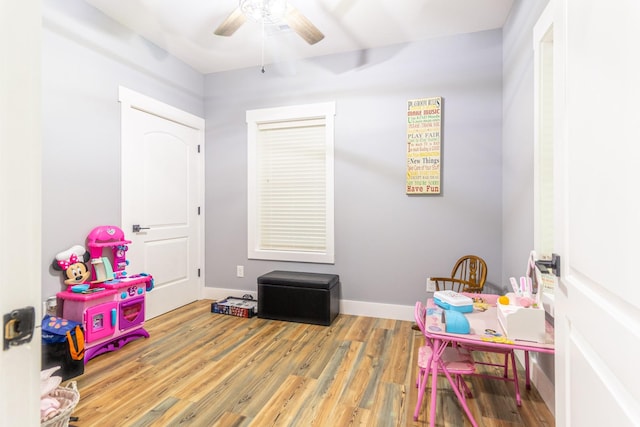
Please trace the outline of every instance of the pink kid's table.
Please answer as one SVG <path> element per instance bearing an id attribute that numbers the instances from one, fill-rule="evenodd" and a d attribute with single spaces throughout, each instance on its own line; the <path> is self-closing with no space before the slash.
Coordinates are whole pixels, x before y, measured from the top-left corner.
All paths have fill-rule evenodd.
<path id="1" fill-rule="evenodd" d="M 496 304 L 497 295 L 476 294 L 472 295 L 467 296 L 481 297 L 492 303 L 486 311 L 479 311 L 475 309 L 470 313 L 464 313 L 470 324 L 470 334 L 464 334 L 446 333 L 445 325 L 442 321 L 442 309 L 434 304 L 433 298 L 427 301 L 427 312 L 425 322 L 425 338 L 432 341 L 434 357 L 431 364 L 431 395 L 429 417 L 429 427 L 435 426 L 435 413 L 437 397 L 437 386 L 438 368 L 447 370 L 445 364 L 439 361 L 437 355 L 441 354 L 441 349 L 449 345 L 463 345 L 476 346 L 481 345 L 485 347 L 499 349 L 512 349 L 524 351 L 525 359 L 526 387 L 530 389 L 529 368 L 529 352 L 533 352 L 553 354 L 555 351 L 553 326 L 546 322 L 545 341 L 541 343 L 535 342 L 515 340 L 506 341 L 502 339 L 506 336 L 498 320 Z M 472 425 L 477 426 L 476 420 L 469 418 Z M 502 337 L 496 337 L 498 333 Z"/>

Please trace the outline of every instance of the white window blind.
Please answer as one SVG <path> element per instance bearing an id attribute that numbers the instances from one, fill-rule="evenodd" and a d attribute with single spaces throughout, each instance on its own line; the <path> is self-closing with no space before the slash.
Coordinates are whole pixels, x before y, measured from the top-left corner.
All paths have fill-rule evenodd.
<path id="1" fill-rule="evenodd" d="M 326 199 L 324 119 L 270 123 L 258 125 L 258 166 L 260 246 L 263 250 L 326 252 Z"/>
<path id="2" fill-rule="evenodd" d="M 325 109 L 315 113 L 307 108 L 295 109 L 281 109 L 257 110 L 248 113 L 249 139 L 249 258 L 293 261 L 333 263 L 333 108 L 329 109 L 331 114 L 326 114 Z"/>

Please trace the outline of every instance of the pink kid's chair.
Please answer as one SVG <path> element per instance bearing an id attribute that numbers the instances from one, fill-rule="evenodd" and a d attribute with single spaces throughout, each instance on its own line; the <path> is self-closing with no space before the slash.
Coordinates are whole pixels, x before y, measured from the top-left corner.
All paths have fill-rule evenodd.
<path id="1" fill-rule="evenodd" d="M 446 345 L 436 351 L 441 352 L 438 364 L 438 373 L 446 376 L 467 415 L 473 426 L 478 426 L 466 402 L 466 396 L 471 397 L 471 392 L 461 375 L 475 374 L 475 361 L 468 351 L 460 347 Z M 425 323 L 426 309 L 422 302 L 417 301 L 415 306 L 414 315 L 417 324 L 425 339 L 425 345 L 420 347 L 418 355 L 418 374 L 416 383 L 418 390 L 418 397 L 413 420 L 417 421 L 431 370 L 431 366 L 434 356 L 434 351 L 431 340 L 425 333 Z M 431 401 L 430 425 L 434 425 L 435 417 L 436 395 L 432 392 Z"/>

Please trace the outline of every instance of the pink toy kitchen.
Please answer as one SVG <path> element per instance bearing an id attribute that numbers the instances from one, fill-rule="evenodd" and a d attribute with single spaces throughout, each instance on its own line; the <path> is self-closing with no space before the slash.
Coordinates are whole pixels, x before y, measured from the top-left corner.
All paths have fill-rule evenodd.
<path id="1" fill-rule="evenodd" d="M 115 226 L 100 226 L 93 229 L 87 237 L 87 250 L 90 255 L 89 259 L 91 276 L 89 281 L 80 284 L 68 285 L 65 291 L 57 293 L 57 297 L 62 303 L 62 318 L 83 323 L 85 339 L 85 364 L 90 359 L 104 353 L 116 350 L 139 337 L 149 338 L 149 333 L 144 329 L 146 293 L 153 289 L 154 279 L 148 273 L 127 274 L 128 261 L 126 255 L 130 241 L 125 239 L 123 231 Z"/>

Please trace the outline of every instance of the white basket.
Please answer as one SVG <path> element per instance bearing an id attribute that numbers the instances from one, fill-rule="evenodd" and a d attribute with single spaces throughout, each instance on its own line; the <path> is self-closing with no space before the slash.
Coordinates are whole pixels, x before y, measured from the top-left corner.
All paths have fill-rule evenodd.
<path id="1" fill-rule="evenodd" d="M 50 419 L 41 422 L 41 427 L 67 427 L 69 424 L 70 416 L 79 401 L 79 394 L 76 382 L 72 381 L 65 387 L 57 387 L 48 395 L 58 400 L 61 404 L 59 413 Z"/>

